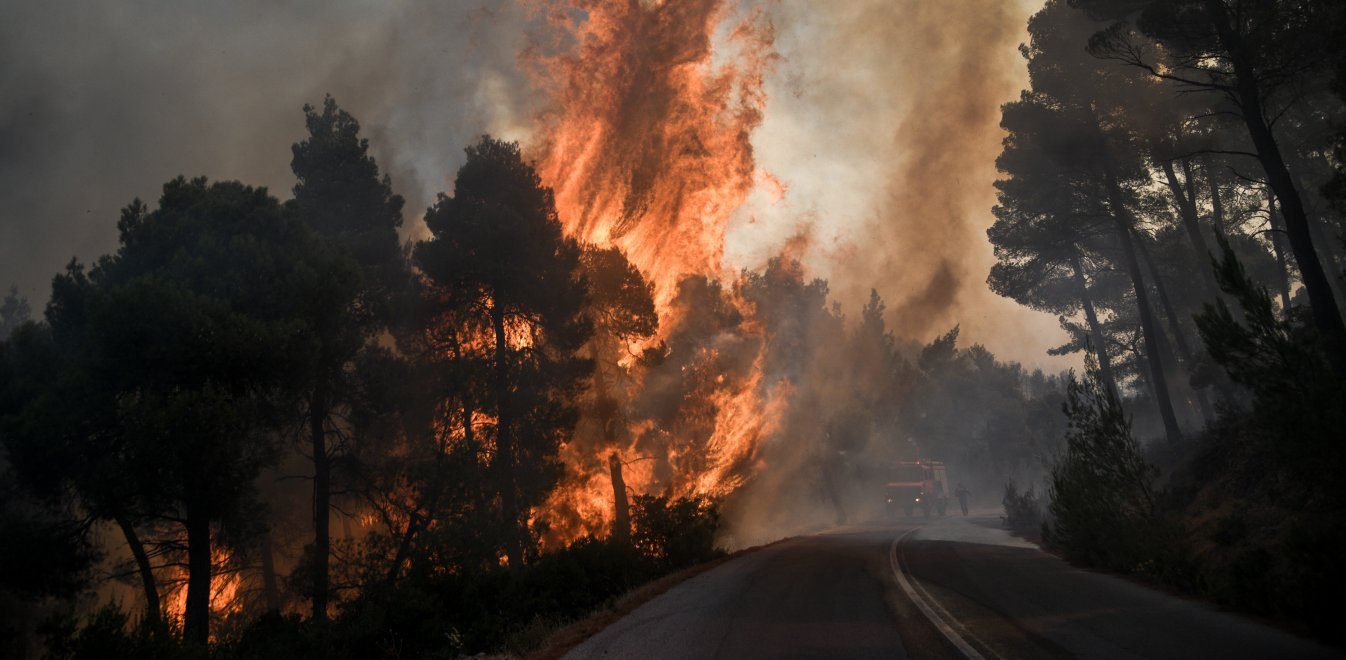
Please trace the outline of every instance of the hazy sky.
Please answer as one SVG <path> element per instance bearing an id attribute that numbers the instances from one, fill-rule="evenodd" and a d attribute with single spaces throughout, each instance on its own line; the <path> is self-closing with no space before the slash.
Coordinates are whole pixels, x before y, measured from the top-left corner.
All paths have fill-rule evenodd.
<path id="1" fill-rule="evenodd" d="M 539 101 L 516 65 L 530 25 L 525 11 L 508 2 L 331 0 L 206 2 L 140 1 L 109 3 L 0 0 L 0 287 L 13 283 L 38 306 L 46 299 L 50 279 L 72 256 L 87 261 L 115 249 L 117 210 L 136 196 L 153 202 L 163 182 L 179 174 L 243 180 L 288 198 L 290 145 L 304 135 L 301 108 L 330 92 L 361 121 L 378 159 L 407 201 L 409 231 L 437 192 L 446 190 L 467 143 L 484 132 L 527 141 Z M 983 231 L 991 223 L 993 160 L 999 148 L 998 107 L 1026 83 L 1017 48 L 1032 3 L 1027 0 L 860 0 L 827 4 L 810 0 L 743 1 L 766 9 L 775 27 L 780 60 L 768 80 L 766 118 L 753 139 L 759 166 L 787 184 L 785 200 L 751 199 L 729 230 L 726 257 L 734 267 L 755 265 L 802 231 L 810 237 L 805 261 L 852 314 L 873 285 L 888 299 L 893 327 L 922 341 L 960 321 L 969 340 L 984 342 L 1001 357 L 1060 367 L 1042 351 L 1060 342 L 1055 320 L 992 295 L 983 284 L 992 259 Z"/>

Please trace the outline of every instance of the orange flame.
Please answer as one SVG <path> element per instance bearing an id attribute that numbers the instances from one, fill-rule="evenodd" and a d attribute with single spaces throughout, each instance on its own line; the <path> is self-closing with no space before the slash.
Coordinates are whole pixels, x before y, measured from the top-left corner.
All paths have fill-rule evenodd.
<path id="1" fill-rule="evenodd" d="M 759 14 L 738 20 L 717 43 L 716 35 L 723 23 L 735 18 L 721 0 L 662 2 L 619 0 L 579 0 L 571 6 L 545 2 L 544 13 L 552 40 L 549 48 L 535 47 L 525 54 L 536 83 L 551 101 L 537 149 L 541 178 L 555 190 L 558 212 L 569 234 L 589 243 L 618 246 L 655 284 L 658 302 L 667 302 L 678 280 L 686 274 L 721 275 L 726 225 L 756 183 L 750 134 L 761 123 L 765 101 L 763 78 L 772 61 L 772 31 Z"/>
<path id="2" fill-rule="evenodd" d="M 775 58 L 772 27 L 761 13 L 742 16 L 723 0 L 577 0 L 573 2 L 536 0 L 535 11 L 545 28 L 523 58 L 536 86 L 549 100 L 533 150 L 543 182 L 553 188 L 561 222 L 569 236 L 603 247 L 618 246 L 653 284 L 662 340 L 679 324 L 681 311 L 671 304 L 679 282 L 691 274 L 723 279 L 732 275 L 723 262 L 726 230 L 731 218 L 759 185 L 775 200 L 786 193 L 776 178 L 756 168 L 750 137 L 762 120 L 765 104 L 764 79 Z M 615 451 L 623 466 L 623 480 L 634 493 L 725 496 L 741 486 L 757 467 L 757 450 L 783 409 L 785 396 L 763 393 L 761 342 L 755 342 L 757 356 L 748 375 L 722 372 L 713 349 L 691 359 L 678 421 L 663 429 L 636 420 L 614 447 L 576 440 L 561 449 L 569 474 L 542 508 L 552 530 L 543 541 L 560 544 L 586 534 L 603 535 L 613 517 L 614 495 L 606 457 Z M 659 437 L 662 456 L 644 455 L 640 439 Z M 612 362 L 631 369 L 629 355 L 614 355 Z"/>
<path id="3" fill-rule="evenodd" d="M 211 550 L 212 560 L 209 610 L 211 619 L 223 619 L 244 611 L 243 577 L 235 564 L 233 555 L 227 548 L 216 546 Z M 169 587 L 164 601 L 167 615 L 170 620 L 181 622 L 186 612 L 188 571 L 185 566 L 175 566 L 168 582 Z M 212 641 L 218 632 L 218 626 L 211 625 Z"/>

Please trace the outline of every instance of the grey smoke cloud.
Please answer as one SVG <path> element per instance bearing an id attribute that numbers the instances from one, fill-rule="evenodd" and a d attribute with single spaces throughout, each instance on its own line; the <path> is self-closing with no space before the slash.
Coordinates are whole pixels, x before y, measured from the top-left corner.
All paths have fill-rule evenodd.
<path id="1" fill-rule="evenodd" d="M 834 296 L 853 315 L 875 287 L 889 304 L 888 322 L 898 335 L 926 341 L 961 322 L 965 341 L 984 343 L 1000 357 L 1058 369 L 1069 362 L 1043 356 L 1044 349 L 1062 337 L 1054 318 L 1027 310 L 990 292 L 983 282 L 994 259 L 984 231 L 993 221 L 995 158 L 1000 148 L 999 105 L 1015 98 L 1028 81 L 1016 47 L 1023 39 L 1026 20 L 1041 2 L 994 0 L 867 0 L 836 3 L 784 0 L 771 8 L 781 60 L 768 84 L 768 111 L 754 141 L 759 166 L 777 176 L 788 189 L 781 203 L 755 198 L 730 231 L 729 257 L 747 262 L 762 261 L 802 229 L 810 238 L 804 260 L 812 272 L 828 279 Z"/>
<path id="2" fill-rule="evenodd" d="M 445 2 L 261 1 L 186 3 L 165 0 L 101 3 L 57 1 L 0 4 L 0 283 L 16 283 L 38 305 L 47 298 L 50 277 L 74 255 L 86 261 L 115 249 L 117 210 L 136 196 L 153 202 L 162 183 L 181 173 L 265 185 L 283 199 L 291 194 L 290 145 L 303 136 L 302 105 L 319 103 L 328 91 L 361 121 L 382 168 L 392 174 L 395 188 L 407 198 L 411 221 L 447 186 L 462 157 L 462 148 L 482 132 L 517 134 L 530 112 L 527 86 L 514 67 L 527 19 L 509 4 L 467 0 Z"/>
<path id="3" fill-rule="evenodd" d="M 179 174 L 246 181 L 289 197 L 289 146 L 304 135 L 300 108 L 329 92 L 360 120 L 381 165 L 407 200 L 407 233 L 415 235 L 421 210 L 450 185 L 466 144 L 483 132 L 526 140 L 540 105 L 517 64 L 532 20 L 520 3 L 479 0 L 371 2 L 365 0 L 183 3 L 166 0 L 96 3 L 61 0 L 26 3 L 0 3 L 0 287 L 13 282 L 40 308 L 52 277 L 72 256 L 88 261 L 116 248 L 116 211 L 134 197 L 155 201 L 162 183 Z M 789 187 L 782 201 L 756 193 L 729 230 L 729 270 L 761 264 L 794 237 L 809 237 L 803 259 L 813 273 L 829 279 L 835 296 L 853 314 L 874 285 L 889 301 L 890 322 L 898 331 L 923 340 L 960 321 L 967 337 L 1009 358 L 1047 365 L 1043 350 L 1055 341 L 1055 321 L 993 296 L 982 283 L 992 258 L 982 230 L 990 221 L 999 103 L 1011 98 L 1024 81 L 1016 49 L 1032 0 L 862 1 L 839 3 L 785 0 L 761 4 L 774 23 L 781 60 L 768 80 L 765 122 L 753 139 L 759 165 Z"/>

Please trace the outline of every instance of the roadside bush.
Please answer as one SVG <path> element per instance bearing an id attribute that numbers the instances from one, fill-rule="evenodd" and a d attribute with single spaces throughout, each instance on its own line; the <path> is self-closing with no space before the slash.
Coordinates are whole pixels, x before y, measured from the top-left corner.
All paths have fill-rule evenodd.
<path id="1" fill-rule="evenodd" d="M 536 648 L 553 630 L 605 606 L 632 589 L 677 570 L 723 554 L 712 544 L 719 525 L 718 509 L 708 500 L 637 496 L 634 500 L 632 543 L 586 537 L 556 551 L 546 552 L 524 566 L 411 572 L 394 585 L 369 585 L 359 596 L 344 605 L 340 615 L 322 630 L 297 618 L 267 617 L 257 622 L 234 643 L 218 650 L 218 657 L 260 660 L 283 657 L 371 658 L 451 658 L 480 653 L 524 655 Z"/>
<path id="2" fill-rule="evenodd" d="M 663 570 L 669 572 L 720 556 L 724 552 L 715 548 L 714 539 L 720 524 L 720 513 L 715 503 L 704 497 L 680 498 L 670 502 L 667 497 L 635 496 L 633 503 L 633 527 L 632 542 L 636 549 Z"/>
<path id="3" fill-rule="evenodd" d="M 1241 435 L 1245 442 L 1259 444 L 1248 451 L 1265 452 L 1273 462 L 1272 471 L 1289 470 L 1294 478 L 1284 480 L 1277 499 L 1307 503 L 1326 498 L 1346 503 L 1346 482 L 1337 477 L 1340 467 L 1346 463 L 1346 444 L 1341 441 L 1346 422 L 1346 383 L 1331 370 L 1331 357 L 1304 308 L 1293 308 L 1287 318 L 1275 312 L 1269 292 L 1251 280 L 1225 240 L 1221 237 L 1222 258 L 1215 265 L 1217 282 L 1224 293 L 1237 302 L 1241 321 L 1222 299 L 1207 305 L 1194 320 L 1212 358 L 1227 371 L 1231 379 L 1252 393 L 1252 407 L 1238 419 L 1250 432 Z"/>
<path id="4" fill-rule="evenodd" d="M 1005 492 L 1002 502 L 1004 507 L 1006 524 L 1015 533 L 1026 538 L 1035 539 L 1042 539 L 1042 531 L 1045 524 L 1042 505 L 1032 486 L 1021 492 L 1014 481 L 1010 480 L 1005 485 Z"/>
<path id="5" fill-rule="evenodd" d="M 203 660 L 209 656 L 206 649 L 181 642 L 167 631 L 150 625 L 143 620 L 133 623 L 130 616 L 117 605 L 109 603 L 91 614 L 81 627 L 73 617 L 59 616 L 46 621 L 39 630 L 45 635 L 46 660 Z"/>
<path id="6" fill-rule="evenodd" d="M 1088 360 L 1083 380 L 1071 377 L 1064 406 L 1068 421 L 1065 454 L 1051 467 L 1051 513 L 1054 521 L 1049 541 L 1070 558 L 1094 566 L 1126 572 L 1147 571 L 1155 558 L 1155 549 L 1171 539 L 1163 539 L 1154 483 L 1158 471 L 1144 460 L 1140 448 L 1131 431 L 1130 423 L 1115 392 L 1104 384 L 1093 361 Z"/>

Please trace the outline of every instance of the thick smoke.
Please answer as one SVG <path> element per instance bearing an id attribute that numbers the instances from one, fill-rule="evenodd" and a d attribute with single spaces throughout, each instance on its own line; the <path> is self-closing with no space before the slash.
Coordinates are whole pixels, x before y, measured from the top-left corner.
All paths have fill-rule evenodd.
<path id="1" fill-rule="evenodd" d="M 38 310 L 47 297 L 50 277 L 74 255 L 87 261 L 115 249 L 117 210 L 136 196 L 156 201 L 162 183 L 177 175 L 232 178 L 267 186 L 281 198 L 290 196 L 290 145 L 303 136 L 303 104 L 320 104 L 326 92 L 361 120 L 381 166 L 392 174 L 397 191 L 407 197 L 408 229 L 414 232 L 416 216 L 447 186 L 462 158 L 462 148 L 483 132 L 521 138 L 534 109 L 516 61 L 526 30 L 525 14 L 510 4 L 464 0 L 445 2 L 273 2 L 183 3 L 165 0 L 101 3 L 56 0 L 38 3 L 3 3 L 0 19 L 0 283 L 16 282 Z"/>
<path id="2" fill-rule="evenodd" d="M 1026 81 L 1016 48 L 1030 10 L 1027 4 L 990 0 L 927 2 L 918 0 L 823 3 L 788 0 L 771 9 L 780 60 L 767 86 L 768 110 L 754 141 L 759 166 L 777 176 L 788 191 L 778 204 L 761 194 L 741 214 L 729 235 L 728 257 L 741 263 L 761 263 L 801 228 L 812 234 L 811 251 L 804 260 L 812 272 L 828 278 L 835 298 L 854 311 L 875 286 L 889 300 L 889 320 L 898 335 L 926 340 L 960 322 L 966 338 L 984 343 L 998 355 L 1030 363 L 1046 363 L 1042 337 L 1059 335 L 1052 318 L 1029 311 L 991 293 L 983 282 L 994 259 L 984 233 L 992 221 L 994 158 L 1000 147 L 999 105 L 1014 98 Z"/>
<path id="3" fill-rule="evenodd" d="M 550 2 L 317 2 L 184 5 L 166 0 L 94 4 L 60 1 L 4 8 L 0 26 L 0 287 L 12 280 L 40 307 L 51 275 L 73 255 L 87 261 L 116 248 L 116 210 L 135 196 L 154 201 L 163 182 L 179 174 L 242 179 L 288 197 L 290 145 L 304 135 L 300 108 L 330 93 L 361 121 L 379 162 L 408 201 L 407 233 L 417 235 L 419 211 L 449 186 L 465 145 L 483 132 L 521 140 L 541 156 L 544 174 L 555 183 L 582 166 L 599 171 L 590 188 L 558 189 L 558 200 L 586 211 L 611 206 L 616 222 L 599 214 L 571 218 L 585 238 L 644 244 L 636 263 L 675 262 L 689 267 L 661 279 L 664 301 L 688 307 L 663 333 L 670 353 L 635 396 L 633 414 L 645 423 L 626 437 L 632 480 L 664 484 L 674 493 L 699 489 L 687 479 L 711 480 L 720 494 L 743 485 L 735 509 L 762 529 L 787 527 L 769 520 L 791 494 L 809 494 L 792 519 L 831 518 L 847 495 L 827 474 L 806 468 L 862 450 L 882 428 L 859 431 L 818 426 L 824 415 L 854 400 L 835 384 L 856 381 L 829 339 L 852 327 L 872 286 L 888 300 L 887 322 L 899 337 L 925 340 L 956 323 L 1001 356 L 1041 364 L 1056 322 L 993 296 L 982 283 L 993 259 L 983 231 L 990 222 L 994 156 L 999 147 L 998 106 L 1022 87 L 1022 63 L 1014 49 L 1029 8 L 998 0 L 817 2 L 582 3 L 584 11 L 556 11 Z M 623 79 L 624 96 L 558 95 L 547 84 Z M 579 132 L 572 143 L 547 142 L 550 128 L 565 121 L 611 128 L 607 134 Z M 757 435 L 744 452 L 715 445 L 734 423 Z M 575 28 L 591 49 L 546 39 L 588 18 L 604 29 Z M 823 277 L 829 284 L 779 290 L 772 285 Z M 566 51 L 589 54 L 567 68 L 551 58 Z M 731 280 L 744 267 L 767 273 L 754 283 Z M 722 286 L 701 278 L 676 289 L 681 274 L 724 277 Z M 608 43 L 624 44 L 620 61 L 601 61 Z M 660 176 L 691 183 L 656 193 Z M 822 481 L 797 489 L 801 473 Z M 649 223 L 666 214 L 677 219 L 663 227 Z"/>
<path id="4" fill-rule="evenodd" d="M 408 232 L 416 232 L 418 212 L 448 185 L 466 144 L 483 131 L 523 140 L 533 135 L 542 105 L 518 58 L 539 26 L 534 11 L 507 2 L 256 2 L 192 5 L 162 1 L 89 4 L 58 0 L 39 4 L 7 4 L 0 27 L 0 146 L 0 286 L 13 282 L 40 307 L 50 276 L 74 255 L 87 260 L 114 249 L 116 210 L 135 196 L 153 200 L 161 183 L 179 174 L 242 179 L 288 196 L 289 145 L 303 135 L 300 107 L 329 92 L 362 121 L 380 162 L 408 202 Z M 806 266 L 829 279 L 836 297 L 853 310 L 876 284 L 890 297 L 891 320 L 900 333 L 926 338 L 956 322 L 999 354 L 1033 363 L 1044 361 L 1042 332 L 1054 332 L 1054 322 L 991 295 L 982 283 L 992 258 L 981 230 L 989 222 L 999 103 L 1011 98 L 1024 80 L 1015 47 L 1029 7 L 991 0 L 820 3 L 790 0 L 764 4 L 779 56 L 764 73 L 765 113 L 752 137 L 760 179 L 727 232 L 725 271 L 760 265 L 802 230 L 812 236 Z M 701 12 L 729 18 L 717 31 L 716 58 L 743 57 L 731 29 L 759 7 L 746 5 L 735 12 Z"/>

